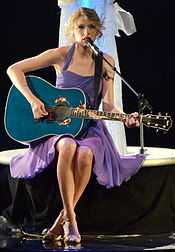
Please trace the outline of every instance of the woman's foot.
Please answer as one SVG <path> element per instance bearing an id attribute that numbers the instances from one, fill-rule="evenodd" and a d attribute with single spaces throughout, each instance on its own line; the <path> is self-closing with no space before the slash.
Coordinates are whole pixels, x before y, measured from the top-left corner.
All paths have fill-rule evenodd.
<path id="1" fill-rule="evenodd" d="M 64 232 L 64 241 L 68 243 L 80 243 L 81 241 L 81 237 L 79 233 L 77 223 L 75 218 L 74 220 L 70 222 L 69 220 L 66 220 L 63 226 Z"/>
<path id="2" fill-rule="evenodd" d="M 43 235 L 43 241 L 48 242 L 53 242 L 60 241 L 62 238 L 62 236 L 51 232 L 49 229 L 45 235 Z"/>
<path id="3" fill-rule="evenodd" d="M 52 241 L 57 241 L 61 239 L 64 234 L 63 228 L 64 218 L 64 210 L 62 210 L 57 218 L 51 228 L 47 230 L 43 230 L 42 235 L 43 233 L 43 240 Z"/>

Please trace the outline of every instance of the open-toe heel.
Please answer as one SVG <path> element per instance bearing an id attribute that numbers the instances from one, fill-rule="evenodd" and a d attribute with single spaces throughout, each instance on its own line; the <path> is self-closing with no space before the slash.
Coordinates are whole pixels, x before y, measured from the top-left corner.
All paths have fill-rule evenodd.
<path id="1" fill-rule="evenodd" d="M 44 242 L 45 241 L 57 241 L 61 240 L 63 235 L 64 235 L 63 225 L 64 221 L 64 210 L 62 210 L 56 220 L 53 226 L 49 229 L 44 229 L 42 232 Z"/>
<path id="2" fill-rule="evenodd" d="M 69 222 L 71 221 L 66 220 L 64 224 L 63 223 L 64 235 L 64 242 L 69 243 L 75 243 L 77 244 L 81 242 L 81 238 L 80 234 L 76 231 L 75 232 L 73 225 Z"/>
<path id="3" fill-rule="evenodd" d="M 53 242 L 60 241 L 62 239 L 61 235 L 58 235 L 53 233 L 49 230 L 44 236 L 43 234 L 43 241 L 48 242 Z"/>

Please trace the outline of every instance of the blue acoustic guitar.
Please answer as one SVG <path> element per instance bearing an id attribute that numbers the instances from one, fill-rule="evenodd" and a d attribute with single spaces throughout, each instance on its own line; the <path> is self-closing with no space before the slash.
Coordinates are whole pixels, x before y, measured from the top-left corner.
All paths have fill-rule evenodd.
<path id="1" fill-rule="evenodd" d="M 122 121 L 129 115 L 118 113 L 112 113 L 88 109 L 86 109 L 87 102 L 85 94 L 81 89 L 75 88 L 64 88 L 58 89 L 40 77 L 32 76 L 28 76 L 26 77 L 28 85 L 31 90 L 38 98 L 44 102 L 46 110 L 48 111 L 48 115 L 38 120 L 34 119 L 30 104 L 17 88 L 13 84 L 10 90 L 7 99 L 5 111 L 5 128 L 9 136 L 13 139 L 20 142 L 28 143 L 47 136 L 52 135 L 69 134 L 75 137 L 86 127 L 90 119 L 101 120 L 111 120 Z M 168 131 L 172 124 L 171 116 L 166 116 L 147 114 L 149 115 L 140 116 L 140 121 L 147 126 Z"/>

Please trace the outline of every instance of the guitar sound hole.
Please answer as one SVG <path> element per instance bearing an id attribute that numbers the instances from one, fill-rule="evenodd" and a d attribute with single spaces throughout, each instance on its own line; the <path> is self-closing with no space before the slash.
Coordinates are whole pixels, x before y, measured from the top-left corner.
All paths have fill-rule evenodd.
<path id="1" fill-rule="evenodd" d="M 55 116 L 55 121 L 56 119 L 57 123 L 62 123 L 64 120 L 69 118 L 70 116 L 70 108 L 66 105 L 58 105 L 54 112 Z"/>

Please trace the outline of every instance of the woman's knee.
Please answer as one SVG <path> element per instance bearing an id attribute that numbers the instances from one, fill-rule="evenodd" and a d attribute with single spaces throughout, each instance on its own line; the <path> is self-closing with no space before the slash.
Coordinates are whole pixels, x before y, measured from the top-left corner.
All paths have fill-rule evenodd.
<path id="1" fill-rule="evenodd" d="M 66 137 L 68 138 L 62 138 L 57 142 L 56 146 L 56 150 L 60 153 L 64 153 L 68 155 L 70 154 L 74 154 L 76 150 L 77 145 L 75 141 L 73 139 Z"/>
<path id="2" fill-rule="evenodd" d="M 93 155 L 92 151 L 89 147 L 83 146 L 82 147 L 78 147 L 77 152 L 77 159 L 79 166 L 83 168 L 84 167 L 90 166 L 92 165 Z"/>

